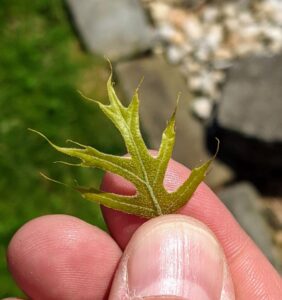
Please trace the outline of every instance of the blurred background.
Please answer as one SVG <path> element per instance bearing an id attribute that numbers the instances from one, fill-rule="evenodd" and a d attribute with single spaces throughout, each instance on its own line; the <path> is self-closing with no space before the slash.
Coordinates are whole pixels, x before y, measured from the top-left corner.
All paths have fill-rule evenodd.
<path id="1" fill-rule="evenodd" d="M 51 163 L 66 158 L 53 150 L 42 138 L 27 130 L 31 128 L 43 133 L 58 145 L 65 145 L 67 139 L 90 145 L 104 152 L 119 155 L 126 152 L 123 142 L 118 132 L 95 105 L 82 99 L 77 90 L 96 100 L 107 103 L 106 84 L 109 74 L 109 68 L 104 55 L 112 61 L 117 92 L 124 103 L 128 103 L 141 78 L 145 78 L 140 90 L 142 130 L 149 148 L 158 148 L 162 132 L 174 106 L 178 93 L 182 92 L 177 118 L 177 135 L 173 158 L 192 168 L 207 160 L 215 151 L 215 136 L 221 140 L 220 152 L 206 181 L 218 195 L 234 216 L 265 254 L 274 266 L 282 273 L 282 121 L 282 2 L 278 0 L 242 0 L 238 1 L 204 0 L 22 0 L 0 0 L 0 7 L 0 270 L 0 297 L 22 296 L 8 272 L 5 257 L 8 243 L 15 231 L 28 221 L 42 215 L 59 213 L 73 215 L 107 230 L 98 205 L 83 200 L 78 193 L 42 178 L 39 172 L 70 185 L 76 181 L 81 185 L 99 187 L 103 174 L 100 170 L 79 168 Z"/>
<path id="2" fill-rule="evenodd" d="M 69 138 L 91 145 L 109 153 L 124 153 L 122 141 L 116 131 L 100 112 L 95 105 L 83 101 L 76 91 L 79 90 L 96 99 L 107 101 L 105 83 L 109 74 L 109 69 L 104 59 L 88 54 L 83 50 L 71 27 L 63 1 L 37 0 L 33 1 L 1 0 L 0 5 L 0 186 L 1 193 L 0 208 L 0 298 L 20 294 L 7 271 L 5 256 L 6 248 L 13 233 L 23 224 L 29 220 L 44 214 L 61 213 L 77 216 L 100 227 L 105 228 L 98 206 L 81 199 L 80 195 L 70 190 L 47 181 L 38 174 L 42 172 L 51 177 L 72 184 L 74 179 L 98 187 L 101 177 L 101 171 L 65 167 L 51 162 L 65 159 L 54 151 L 40 138 L 26 129 L 31 128 L 44 132 L 50 138 L 60 144 L 65 144 L 65 140 Z"/>

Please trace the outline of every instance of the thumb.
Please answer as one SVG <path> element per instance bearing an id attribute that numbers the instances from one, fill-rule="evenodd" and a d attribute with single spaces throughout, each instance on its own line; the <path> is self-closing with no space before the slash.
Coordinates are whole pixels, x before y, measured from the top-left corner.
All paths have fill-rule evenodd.
<path id="1" fill-rule="evenodd" d="M 192 299 L 203 300 L 231 300 L 235 299 L 232 281 L 228 269 L 225 257 L 220 245 L 211 231 L 203 224 L 189 217 L 177 215 L 168 215 L 153 219 L 145 223 L 137 230 L 126 248 L 115 275 L 109 299 L 112 300 L 132 300 L 142 299 L 153 300 L 157 299 L 184 300 Z"/>

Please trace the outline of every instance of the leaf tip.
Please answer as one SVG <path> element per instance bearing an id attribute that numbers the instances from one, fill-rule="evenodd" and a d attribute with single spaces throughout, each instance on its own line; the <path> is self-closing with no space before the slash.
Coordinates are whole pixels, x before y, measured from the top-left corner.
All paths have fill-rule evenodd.
<path id="1" fill-rule="evenodd" d="M 28 128 L 28 130 L 40 136 L 46 140 L 49 144 L 53 145 L 53 143 L 42 133 L 34 129 Z"/>
<path id="2" fill-rule="evenodd" d="M 93 102 L 97 104 L 99 104 L 99 101 L 93 99 L 85 95 L 82 91 L 78 90 L 77 89 L 78 94 L 85 100 Z"/>
<path id="3" fill-rule="evenodd" d="M 215 139 L 217 142 L 216 150 L 213 156 L 204 164 L 202 165 L 205 166 L 206 166 L 205 175 L 206 176 L 210 171 L 210 167 L 216 158 L 218 154 L 220 146 L 220 140 L 216 137 Z"/>
<path id="4" fill-rule="evenodd" d="M 70 185 L 67 184 L 52 178 L 51 178 L 43 173 L 41 172 L 39 172 L 40 176 L 41 176 L 45 179 L 54 183 L 58 184 L 76 191 L 78 189 L 74 186 Z"/>
<path id="5" fill-rule="evenodd" d="M 215 139 L 217 143 L 215 154 L 213 155 L 213 159 L 215 159 L 218 154 L 220 146 L 220 141 L 218 137 L 215 137 Z"/>
<path id="6" fill-rule="evenodd" d="M 175 107 L 173 113 L 173 117 L 175 118 L 178 108 L 181 96 L 182 95 L 180 91 L 177 96 Z"/>
<path id="7" fill-rule="evenodd" d="M 113 86 L 112 78 L 113 76 L 113 67 L 111 62 L 109 58 L 110 57 L 104 56 L 105 60 L 108 62 L 110 70 L 110 75 L 107 82 L 107 86 L 108 88 Z"/>
<path id="8" fill-rule="evenodd" d="M 104 59 L 108 62 L 111 72 L 111 74 L 113 69 L 112 64 L 110 58 L 108 56 L 104 55 Z"/>
<path id="9" fill-rule="evenodd" d="M 136 89 L 135 90 L 135 94 L 138 94 L 138 92 L 144 81 L 144 76 L 142 76 L 138 84 Z"/>
<path id="10" fill-rule="evenodd" d="M 177 97 L 175 107 L 171 116 L 168 122 L 168 124 L 171 124 L 174 128 L 175 124 L 176 114 L 177 112 L 180 99 L 181 95 L 181 92 L 179 92 Z"/>

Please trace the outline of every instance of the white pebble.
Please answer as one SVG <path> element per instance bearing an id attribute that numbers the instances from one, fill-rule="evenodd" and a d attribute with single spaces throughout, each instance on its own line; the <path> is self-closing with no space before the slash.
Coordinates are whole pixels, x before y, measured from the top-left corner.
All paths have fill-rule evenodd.
<path id="1" fill-rule="evenodd" d="M 213 78 L 213 74 L 212 73 L 205 70 L 203 70 L 203 71 L 196 75 L 190 77 L 189 80 L 189 85 L 190 89 L 194 91 L 198 91 L 213 98 L 217 97 L 218 92 L 216 80 Z"/>
<path id="2" fill-rule="evenodd" d="M 223 28 L 219 25 L 215 24 L 210 27 L 205 36 L 205 40 L 208 47 L 213 50 L 217 49 L 222 42 L 223 40 Z"/>
<path id="3" fill-rule="evenodd" d="M 244 11 L 239 14 L 238 19 L 240 23 L 240 24 L 245 25 L 253 25 L 254 23 L 255 22 L 253 17 L 249 11 Z"/>
<path id="4" fill-rule="evenodd" d="M 170 7 L 169 5 L 160 2 L 156 2 L 151 5 L 151 11 L 152 17 L 153 17 L 155 21 L 160 22 L 166 21 L 166 20 L 171 8 Z"/>
<path id="5" fill-rule="evenodd" d="M 224 21 L 224 25 L 225 25 L 227 30 L 232 31 L 238 31 L 238 30 L 240 27 L 239 20 L 235 17 L 233 18 L 228 18 L 225 20 Z"/>
<path id="6" fill-rule="evenodd" d="M 200 45 L 200 46 L 195 52 L 195 56 L 197 59 L 198 60 L 202 62 L 207 62 L 209 59 L 211 55 L 211 52 L 209 48 L 206 44 L 206 43 L 205 39 Z"/>
<path id="7" fill-rule="evenodd" d="M 192 74 L 199 73 L 203 68 L 204 67 L 193 59 L 187 59 L 189 58 L 185 59 L 184 58 L 184 63 L 186 68 L 190 74 L 194 73 Z"/>
<path id="8" fill-rule="evenodd" d="M 177 64 L 180 63 L 183 58 L 185 54 L 183 50 L 176 46 L 172 45 L 167 48 L 167 58 L 169 62 L 173 64 Z"/>
<path id="9" fill-rule="evenodd" d="M 193 102 L 192 103 L 192 110 L 195 114 L 195 115 L 201 119 L 205 120 L 209 118 L 211 115 L 213 106 L 212 103 L 211 99 L 204 97 L 198 97 L 200 98 L 195 98 Z"/>
<path id="10" fill-rule="evenodd" d="M 280 28 L 272 26 L 267 26 L 262 29 L 263 34 L 268 38 L 274 41 L 281 42 L 282 42 L 282 28 Z"/>
<path id="11" fill-rule="evenodd" d="M 193 41 L 197 41 L 201 39 L 203 36 L 203 29 L 201 24 L 199 20 L 196 16 L 190 15 L 188 15 L 186 20 L 183 25 L 183 29 L 187 36 L 187 38 Z"/>
<path id="12" fill-rule="evenodd" d="M 230 3 L 224 4 L 222 6 L 222 12 L 224 16 L 229 17 L 236 17 L 237 13 L 236 6 L 236 4 L 232 3 L 228 2 Z"/>
<path id="13" fill-rule="evenodd" d="M 213 6 L 208 6 L 203 10 L 202 14 L 202 18 L 204 22 L 211 23 L 215 22 L 218 18 L 219 16 L 219 9 L 217 7 Z"/>
<path id="14" fill-rule="evenodd" d="M 214 57 L 216 61 L 228 61 L 232 59 L 234 55 L 233 56 L 232 50 L 228 47 L 224 46 L 220 46 L 214 53 Z"/>
<path id="15" fill-rule="evenodd" d="M 188 85 L 192 92 L 193 91 L 197 91 L 201 90 L 202 86 L 202 79 L 198 76 L 193 76 L 195 75 L 191 76 L 188 80 Z"/>
<path id="16" fill-rule="evenodd" d="M 177 32 L 171 25 L 167 24 L 162 24 L 158 29 L 158 33 L 161 38 L 162 39 L 166 41 L 171 41 L 173 38 L 177 33 Z"/>

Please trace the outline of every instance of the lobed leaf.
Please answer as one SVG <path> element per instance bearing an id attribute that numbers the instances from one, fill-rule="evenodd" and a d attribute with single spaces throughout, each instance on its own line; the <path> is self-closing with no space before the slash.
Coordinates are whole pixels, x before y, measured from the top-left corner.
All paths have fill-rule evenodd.
<path id="1" fill-rule="evenodd" d="M 110 102 L 108 106 L 95 101 L 103 112 L 109 118 L 119 131 L 123 138 L 129 155 L 128 157 L 121 157 L 103 153 L 94 148 L 74 142 L 73 143 L 79 148 L 69 148 L 57 146 L 41 133 L 32 130 L 40 135 L 48 141 L 50 145 L 58 151 L 72 157 L 78 158 L 81 162 L 78 165 L 82 167 L 96 167 L 119 175 L 133 183 L 136 188 L 136 194 L 133 196 L 125 196 L 104 192 L 94 189 L 76 188 L 85 199 L 96 202 L 113 209 L 148 218 L 175 212 L 184 205 L 191 197 L 198 186 L 204 178 L 213 158 L 197 168 L 193 169 L 188 179 L 174 192 L 168 192 L 164 187 L 163 183 L 168 164 L 171 157 L 175 141 L 175 122 L 176 108 L 173 113 L 163 133 L 160 148 L 157 156 L 153 157 L 149 152 L 141 135 L 139 121 L 139 105 L 138 88 L 136 91 L 128 107 L 123 106 L 116 94 L 112 82 L 112 77 L 111 75 L 106 85 Z"/>

